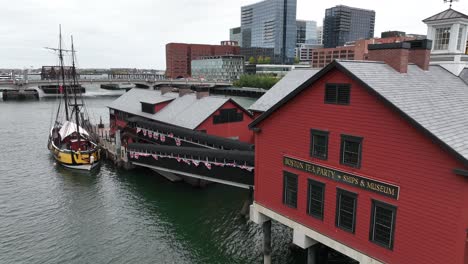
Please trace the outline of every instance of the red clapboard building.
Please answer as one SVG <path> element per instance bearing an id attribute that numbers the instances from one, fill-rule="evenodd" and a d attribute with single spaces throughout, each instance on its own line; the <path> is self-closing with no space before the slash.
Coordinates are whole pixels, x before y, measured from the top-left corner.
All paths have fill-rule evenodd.
<path id="1" fill-rule="evenodd" d="M 226 97 L 214 96 L 210 96 L 207 90 L 192 91 L 189 87 L 179 88 L 177 93 L 172 92 L 173 87 L 162 87 L 161 90 L 147 90 L 135 88 L 122 95 L 108 106 L 110 111 L 111 134 L 117 130 L 122 130 L 127 127 L 129 118 L 139 117 L 143 119 L 177 127 L 204 132 L 211 135 L 233 139 L 248 143 L 253 143 L 253 132 L 248 129 L 248 124 L 253 121 L 252 114 L 233 100 Z"/>
<path id="2" fill-rule="evenodd" d="M 293 243 L 312 250 L 319 245 L 334 249 L 362 263 L 446 263 L 457 264 L 468 263 L 468 85 L 458 77 L 439 66 L 428 66 L 431 46 L 431 40 L 402 43 L 369 45 L 369 61 L 335 61 L 304 81 L 300 81 L 294 89 L 257 118 L 250 126 L 255 133 L 255 195 L 250 218 L 258 224 L 264 224 L 274 220 L 294 229 Z"/>

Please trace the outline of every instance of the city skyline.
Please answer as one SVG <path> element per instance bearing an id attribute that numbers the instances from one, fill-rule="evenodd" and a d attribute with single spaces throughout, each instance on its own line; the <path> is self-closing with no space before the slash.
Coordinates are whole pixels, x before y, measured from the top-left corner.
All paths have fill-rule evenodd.
<path id="1" fill-rule="evenodd" d="M 62 24 L 62 28 L 66 45 L 70 47 L 69 38 L 73 33 L 78 54 L 78 66 L 85 68 L 110 68 L 120 67 L 165 69 L 165 44 L 172 42 L 219 44 L 220 41 L 229 39 L 229 29 L 240 25 L 241 6 L 259 2 L 255 0 L 243 0 L 232 2 L 225 2 L 209 0 L 193 1 L 183 0 L 161 3 L 143 0 L 137 2 L 119 1 L 93 1 L 89 0 L 60 2 L 52 0 L 39 1 L 27 0 L 20 0 L 5 6 L 4 13 L 0 19 L 0 31 L 2 35 L 1 58 L 0 68 L 28 68 L 54 64 L 56 57 L 48 51 L 44 50 L 45 46 L 56 47 L 58 43 L 58 24 Z M 382 31 L 397 30 L 418 34 L 426 34 L 427 29 L 422 20 L 448 8 L 448 4 L 444 5 L 442 0 L 428 0 L 422 8 L 419 4 L 401 0 L 382 2 L 347 0 L 312 3 L 306 0 L 297 0 L 297 19 L 308 20 L 315 20 L 319 26 L 323 24 L 325 9 L 341 4 L 355 7 L 376 10 L 375 36 L 378 37 Z M 468 2 L 454 2 L 453 9 L 460 11 L 468 10 Z"/>

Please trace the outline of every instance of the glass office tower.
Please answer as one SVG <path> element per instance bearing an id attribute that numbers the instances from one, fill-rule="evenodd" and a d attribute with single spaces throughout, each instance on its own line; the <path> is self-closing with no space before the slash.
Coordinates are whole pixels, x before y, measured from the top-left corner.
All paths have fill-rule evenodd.
<path id="1" fill-rule="evenodd" d="M 350 7 L 342 5 L 339 5 L 325 10 L 325 14 L 323 32 L 323 43 L 325 48 L 334 48 L 338 46 L 342 46 L 347 42 L 362 39 L 366 39 L 374 37 L 375 16 L 375 12 L 376 11 Z"/>
<path id="2" fill-rule="evenodd" d="M 242 43 L 242 48 L 274 48 L 274 56 L 272 59 L 274 63 L 293 63 L 295 55 L 296 35 L 296 14 L 297 0 L 267 0 L 250 5 L 241 7 L 241 21 Z"/>
<path id="3" fill-rule="evenodd" d="M 296 25 L 297 31 L 297 35 L 296 46 L 299 47 L 303 44 L 317 44 L 318 40 L 317 33 L 317 26 L 316 21 L 298 20 L 297 19 Z"/>
<path id="4" fill-rule="evenodd" d="M 230 41 L 235 41 L 239 44 L 237 45 L 242 47 L 242 41 L 241 28 L 239 27 L 235 27 L 237 28 L 231 28 L 230 31 Z"/>

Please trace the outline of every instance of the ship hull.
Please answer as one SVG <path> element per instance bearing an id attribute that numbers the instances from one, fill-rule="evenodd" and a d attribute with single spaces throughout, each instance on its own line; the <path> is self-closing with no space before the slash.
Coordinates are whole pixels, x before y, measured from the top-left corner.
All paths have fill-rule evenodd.
<path id="1" fill-rule="evenodd" d="M 100 163 L 100 150 L 97 148 L 91 151 L 84 152 L 67 150 L 68 149 L 61 149 L 57 147 L 52 143 L 50 143 L 49 148 L 53 156 L 57 163 L 67 168 L 79 170 L 84 170 L 89 171 L 98 167 Z"/>
<path id="2" fill-rule="evenodd" d="M 79 170 L 90 171 L 96 168 L 100 165 L 100 162 L 96 162 L 92 164 L 76 165 L 59 164 L 69 169 Z"/>

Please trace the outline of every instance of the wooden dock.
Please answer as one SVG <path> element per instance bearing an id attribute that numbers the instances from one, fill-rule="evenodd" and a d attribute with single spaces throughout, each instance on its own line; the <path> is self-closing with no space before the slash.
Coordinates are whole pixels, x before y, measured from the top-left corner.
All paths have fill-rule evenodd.
<path id="1" fill-rule="evenodd" d="M 95 132 L 99 137 L 98 143 L 102 150 L 104 157 L 108 160 L 114 163 L 115 166 L 128 170 L 133 169 L 135 166 L 130 163 L 127 156 L 127 151 L 124 146 L 118 146 L 116 143 L 115 138 L 110 137 L 110 129 L 105 127 L 101 128 L 95 126 Z"/>

